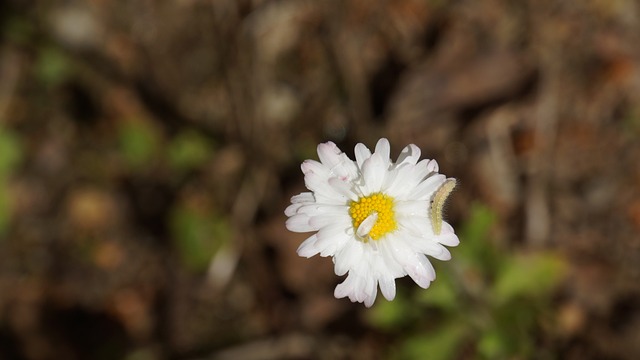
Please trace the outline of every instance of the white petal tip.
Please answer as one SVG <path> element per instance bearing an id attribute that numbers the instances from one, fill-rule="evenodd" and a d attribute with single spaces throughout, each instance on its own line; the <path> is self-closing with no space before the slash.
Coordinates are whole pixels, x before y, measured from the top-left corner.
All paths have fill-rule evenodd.
<path id="1" fill-rule="evenodd" d="M 378 219 L 378 214 L 379 213 L 375 212 L 371 214 L 358 226 L 356 233 L 359 237 L 366 237 L 372 229 L 373 227 L 376 223 Z"/>

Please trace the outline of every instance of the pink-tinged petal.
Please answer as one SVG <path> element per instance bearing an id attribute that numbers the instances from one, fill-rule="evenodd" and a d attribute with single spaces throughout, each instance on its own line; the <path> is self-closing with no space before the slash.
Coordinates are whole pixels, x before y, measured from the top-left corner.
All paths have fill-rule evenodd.
<path id="1" fill-rule="evenodd" d="M 296 232 L 307 232 L 319 230 L 309 224 L 310 218 L 305 214 L 297 214 L 290 217 L 285 223 L 286 227 L 289 231 Z"/>
<path id="2" fill-rule="evenodd" d="M 451 260 L 452 257 L 450 252 L 447 248 L 443 246 L 441 254 L 437 257 L 434 256 L 434 259 L 435 258 L 442 261 L 447 261 Z"/>
<path id="3" fill-rule="evenodd" d="M 435 271 L 432 265 L 424 255 L 420 254 L 415 254 L 414 259 L 411 264 L 406 266 L 405 268 L 408 274 L 414 281 L 419 286 L 425 289 L 429 287 L 431 281 L 435 280 Z"/>
<path id="4" fill-rule="evenodd" d="M 330 175 L 335 176 L 339 178 L 344 181 L 353 181 L 359 177 L 359 170 L 357 166 L 346 154 L 342 153 L 340 156 L 340 163 L 331 169 Z"/>
<path id="5" fill-rule="evenodd" d="M 454 247 L 460 244 L 459 238 L 455 235 L 455 234 L 452 233 L 448 234 L 442 234 L 436 238 L 437 241 L 442 244 L 447 246 Z"/>
<path id="6" fill-rule="evenodd" d="M 298 256 L 309 258 L 316 255 L 320 252 L 317 248 L 316 245 L 317 237 L 316 233 L 308 238 L 298 247 L 297 252 Z"/>
<path id="7" fill-rule="evenodd" d="M 337 147 L 335 143 L 330 141 L 328 142 L 319 144 L 317 148 L 317 152 L 321 163 L 325 165 L 329 170 L 340 163 L 340 158 L 341 150 Z"/>
<path id="8" fill-rule="evenodd" d="M 371 156 L 371 152 L 364 144 L 360 143 L 358 143 L 355 147 L 355 155 L 356 161 L 358 168 L 362 169 L 364 162 L 370 158 Z"/>
<path id="9" fill-rule="evenodd" d="M 292 203 L 292 204 L 288 206 L 285 210 L 285 215 L 289 217 L 295 215 L 300 208 L 305 205 L 302 203 Z"/>
<path id="10" fill-rule="evenodd" d="M 305 160 L 301 165 L 301 169 L 304 175 L 315 174 L 323 178 L 328 178 L 329 172 L 328 168 L 324 165 L 317 161 L 313 160 Z"/>
<path id="11" fill-rule="evenodd" d="M 429 160 L 427 167 L 430 172 L 438 172 L 439 170 L 439 166 L 436 160 Z"/>
<path id="12" fill-rule="evenodd" d="M 391 250 L 393 256 L 397 262 L 401 264 L 406 273 L 420 286 L 424 288 L 428 287 L 430 282 L 435 278 L 435 271 L 426 257 L 422 254 L 416 253 L 407 242 L 404 238 L 409 237 L 401 233 L 393 241 L 389 241 L 389 247 L 387 248 Z"/>
<path id="13" fill-rule="evenodd" d="M 363 167 L 363 175 L 366 189 L 371 193 L 379 192 L 384 182 L 387 171 L 383 160 L 378 153 L 374 153 L 369 159 L 364 162 Z"/>
<path id="14" fill-rule="evenodd" d="M 403 149 L 398 158 L 396 162 L 396 166 L 404 163 L 413 165 L 417 164 L 421 154 L 420 148 L 413 144 L 410 144 Z"/>

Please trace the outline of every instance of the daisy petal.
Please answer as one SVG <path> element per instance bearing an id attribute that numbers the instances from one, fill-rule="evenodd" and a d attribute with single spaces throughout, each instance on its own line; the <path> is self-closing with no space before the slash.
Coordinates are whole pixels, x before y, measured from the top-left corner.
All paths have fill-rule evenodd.
<path id="1" fill-rule="evenodd" d="M 308 215 L 302 214 L 297 214 L 290 217 L 285 223 L 286 227 L 289 231 L 296 232 L 308 232 L 318 230 L 309 224 L 310 219 Z"/>
<path id="2" fill-rule="evenodd" d="M 455 234 L 451 225 L 446 222 L 442 222 L 442 230 L 440 235 L 435 239 L 440 243 L 444 245 L 453 247 L 458 246 L 460 242 L 458 238 Z"/>
<path id="3" fill-rule="evenodd" d="M 429 205 L 430 205 L 428 201 L 423 201 L 410 200 L 406 201 L 397 201 L 394 208 L 396 212 L 399 216 L 410 216 L 427 217 L 429 214 Z"/>
<path id="4" fill-rule="evenodd" d="M 304 206 L 304 204 L 302 203 L 292 203 L 292 204 L 288 206 L 285 210 L 285 215 L 289 217 L 295 215 L 302 206 Z"/>
<path id="5" fill-rule="evenodd" d="M 335 191 L 345 197 L 351 200 L 356 201 L 358 200 L 358 196 L 351 188 L 350 184 L 337 178 L 330 178 L 329 181 L 329 185 L 332 186 Z"/>
<path id="6" fill-rule="evenodd" d="M 431 176 L 426 179 L 415 188 L 412 195 L 415 199 L 420 200 L 430 199 L 434 192 L 443 184 L 447 177 L 439 173 Z"/>
<path id="7" fill-rule="evenodd" d="M 339 164 L 341 160 L 340 156 L 341 152 L 334 142 L 329 141 L 329 142 L 319 144 L 317 148 L 317 152 L 321 163 L 330 169 Z"/>
<path id="8" fill-rule="evenodd" d="M 351 241 L 347 243 L 333 259 L 334 265 L 334 271 L 336 275 L 341 276 L 347 273 L 354 266 L 352 265 L 358 263 L 362 253 L 362 247 L 360 242 Z"/>
<path id="9" fill-rule="evenodd" d="M 291 203 L 295 204 L 296 203 L 310 203 L 315 201 L 315 199 L 312 192 L 304 192 L 303 193 L 296 195 L 291 198 Z"/>
<path id="10" fill-rule="evenodd" d="M 403 149 L 398 158 L 395 165 L 399 165 L 405 163 L 409 164 L 414 165 L 418 162 L 419 158 L 420 158 L 421 152 L 420 148 L 413 144 L 410 144 Z"/>
<path id="11" fill-rule="evenodd" d="M 364 162 L 363 167 L 363 175 L 365 186 L 367 190 L 367 194 L 369 194 L 380 191 L 386 175 L 387 171 L 384 162 L 378 153 L 374 153 L 371 157 Z"/>
<path id="12" fill-rule="evenodd" d="M 346 228 L 350 226 L 350 222 L 348 222 L 343 214 L 335 214 L 331 213 L 329 214 L 322 214 L 311 217 L 309 221 L 309 225 L 317 229 L 318 229 L 334 224 L 338 224 Z"/>
<path id="13" fill-rule="evenodd" d="M 437 161 L 435 160 L 429 160 L 427 168 L 428 168 L 430 172 L 437 172 L 439 171 L 439 167 Z"/>
<path id="14" fill-rule="evenodd" d="M 410 265 L 406 267 L 408 274 L 417 285 L 425 289 L 430 286 L 431 281 L 435 280 L 435 271 L 432 265 L 424 255 L 420 254 L 415 254 L 415 261 Z"/>
<path id="15" fill-rule="evenodd" d="M 304 175 L 311 174 L 316 174 L 323 178 L 328 178 L 329 171 L 326 166 L 321 163 L 314 160 L 305 160 L 301 165 L 301 169 Z"/>
<path id="16" fill-rule="evenodd" d="M 390 159 L 390 146 L 389 141 L 385 138 L 381 138 L 377 143 L 375 149 L 375 153 L 379 155 L 382 159 L 389 163 Z"/>
<path id="17" fill-rule="evenodd" d="M 355 155 L 356 161 L 358 168 L 362 169 L 364 162 L 371 157 L 371 152 L 364 144 L 360 143 L 358 143 L 355 147 Z"/>
<path id="18" fill-rule="evenodd" d="M 320 256 L 332 256 L 342 248 L 351 237 L 346 232 L 346 227 L 341 224 L 336 225 L 331 225 L 320 228 L 317 234 L 318 242 L 317 240 L 316 247 L 320 250 Z"/>
<path id="19" fill-rule="evenodd" d="M 298 247 L 297 252 L 298 256 L 309 258 L 316 255 L 320 252 L 316 247 L 315 245 L 317 240 L 317 235 L 315 234 L 308 238 Z"/>
<path id="20" fill-rule="evenodd" d="M 361 237 L 366 237 L 372 229 L 373 227 L 376 223 L 378 219 L 378 213 L 375 213 L 375 212 L 370 215 L 364 220 L 363 220 L 356 231 L 356 234 Z"/>
<path id="21" fill-rule="evenodd" d="M 426 239 L 416 239 L 417 241 L 415 246 L 416 250 L 420 252 L 442 261 L 447 261 L 451 259 L 451 255 L 447 248 L 436 242 L 430 239 Z"/>
<path id="22" fill-rule="evenodd" d="M 394 278 L 389 276 L 384 275 L 379 278 L 379 283 L 381 291 L 384 297 L 389 301 L 390 301 L 394 299 L 396 294 L 396 286 Z"/>
<path id="23" fill-rule="evenodd" d="M 367 277 L 364 292 L 365 296 L 363 300 L 366 307 L 368 308 L 372 306 L 377 296 L 377 282 L 374 278 L 370 277 Z"/>
<path id="24" fill-rule="evenodd" d="M 355 277 L 354 275 L 350 274 L 349 274 L 345 280 L 341 283 L 337 285 L 334 291 L 334 297 L 339 299 L 342 298 L 349 296 L 353 291 L 353 285 Z"/>

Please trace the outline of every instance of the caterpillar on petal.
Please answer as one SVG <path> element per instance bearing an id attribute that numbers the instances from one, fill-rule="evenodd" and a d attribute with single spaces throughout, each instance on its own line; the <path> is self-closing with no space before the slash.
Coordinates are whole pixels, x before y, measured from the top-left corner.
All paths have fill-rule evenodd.
<path id="1" fill-rule="evenodd" d="M 434 233 L 437 235 L 440 235 L 442 229 L 443 215 L 442 213 L 444 205 L 448 197 L 456 186 L 456 180 L 453 178 L 448 178 L 443 184 L 435 193 L 433 197 L 430 214 L 431 221 Z"/>

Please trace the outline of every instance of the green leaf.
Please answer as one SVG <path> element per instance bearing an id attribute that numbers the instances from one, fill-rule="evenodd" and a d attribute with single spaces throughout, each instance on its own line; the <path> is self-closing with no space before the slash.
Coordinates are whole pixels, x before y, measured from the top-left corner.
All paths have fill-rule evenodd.
<path id="1" fill-rule="evenodd" d="M 138 169 L 148 164 L 156 154 L 160 144 L 160 135 L 157 129 L 153 127 L 150 123 L 143 121 L 127 121 L 120 126 L 119 133 L 119 141 L 120 151 L 127 163 L 133 168 Z"/>
<path id="2" fill-rule="evenodd" d="M 492 277 L 499 267 L 504 256 L 500 253 L 496 243 L 490 237 L 490 232 L 496 219 L 496 215 L 491 209 L 484 205 L 477 203 L 473 203 L 471 207 L 471 212 L 467 220 L 460 229 L 459 236 L 461 243 L 460 247 L 454 251 L 457 263 L 464 267 L 474 269 L 473 271 L 482 273 L 484 277 Z"/>
<path id="3" fill-rule="evenodd" d="M 495 213 L 488 207 L 479 203 L 473 203 L 471 206 L 471 212 L 469 217 L 462 228 L 460 233 L 464 235 L 465 240 L 469 243 L 476 244 L 480 242 L 486 238 L 495 221 Z"/>
<path id="4" fill-rule="evenodd" d="M 535 347 L 536 338 L 535 337 L 536 325 L 542 309 L 538 306 L 531 299 L 519 298 L 501 305 L 494 300 L 492 304 L 493 308 L 491 322 L 488 326 L 483 329 L 481 338 L 479 344 L 479 352 L 484 354 L 486 359 L 505 358 L 511 358 L 516 355 L 522 358 L 532 358 L 528 356 Z"/>
<path id="5" fill-rule="evenodd" d="M 187 208 L 179 208 L 173 214 L 171 224 L 174 242 L 183 263 L 191 270 L 197 272 L 206 270 L 213 255 L 225 244 L 231 239 L 231 231 L 227 220 L 219 217 L 214 217 L 207 213 Z"/>
<path id="6" fill-rule="evenodd" d="M 398 293 L 393 301 L 377 301 L 371 310 L 365 313 L 366 319 L 369 324 L 378 329 L 388 331 L 395 330 L 415 320 L 418 310 L 415 305 L 410 303 L 407 298 L 400 293 Z"/>
<path id="7" fill-rule="evenodd" d="M 0 236 L 7 230 L 11 216 L 11 197 L 9 191 L 9 177 L 21 162 L 23 155 L 23 147 L 19 137 L 13 133 L 5 129 L 0 126 Z"/>
<path id="8" fill-rule="evenodd" d="M 490 359 L 504 358 L 505 356 L 507 345 L 504 341 L 509 340 L 505 336 L 495 329 L 490 329 L 490 330 L 483 332 L 477 344 L 477 348 L 478 352 L 483 358 Z"/>
<path id="9" fill-rule="evenodd" d="M 212 144 L 206 137 L 199 133 L 194 131 L 187 131 L 179 134 L 169 145 L 168 153 L 169 163 L 174 170 L 183 171 L 187 171 L 202 166 L 205 162 L 209 160 L 212 150 Z"/>
<path id="10" fill-rule="evenodd" d="M 0 127 L 0 178 L 9 175 L 17 166 L 21 161 L 23 153 L 21 140 L 13 133 Z"/>
<path id="11" fill-rule="evenodd" d="M 438 308 L 447 311 L 454 310 L 458 310 L 461 305 L 458 300 L 458 296 L 451 280 L 443 271 L 440 271 L 438 277 L 426 291 L 418 291 L 416 297 L 416 301 L 421 304 Z"/>
<path id="12" fill-rule="evenodd" d="M 70 59 L 61 51 L 53 47 L 46 47 L 40 51 L 37 63 L 36 64 L 36 72 L 39 79 L 47 86 L 55 86 L 65 81 L 70 75 L 72 71 L 72 67 L 70 63 Z"/>
<path id="13" fill-rule="evenodd" d="M 452 322 L 443 327 L 438 328 L 433 331 L 426 333 L 420 333 L 412 336 L 403 342 L 400 351 L 400 359 L 419 359 L 442 360 L 454 359 L 459 351 L 460 347 L 466 336 L 466 331 L 464 326 L 455 322 Z"/>
<path id="14" fill-rule="evenodd" d="M 7 229 L 11 217 L 10 206 L 10 202 L 9 193 L 6 182 L 3 178 L 0 178 L 0 235 L 4 234 Z"/>
<path id="15" fill-rule="evenodd" d="M 543 296 L 549 293 L 560 281 L 564 277 L 566 270 L 566 264 L 560 257 L 545 253 L 535 254 L 521 255 L 513 257 L 506 262 L 498 276 L 493 292 L 494 298 L 496 302 L 501 304 L 520 296 L 527 297 L 532 297 Z"/>

